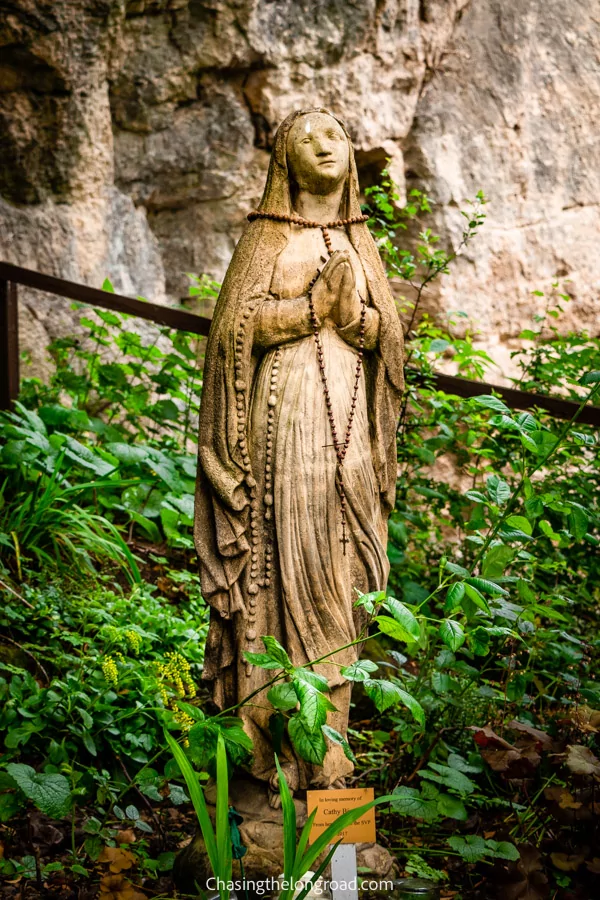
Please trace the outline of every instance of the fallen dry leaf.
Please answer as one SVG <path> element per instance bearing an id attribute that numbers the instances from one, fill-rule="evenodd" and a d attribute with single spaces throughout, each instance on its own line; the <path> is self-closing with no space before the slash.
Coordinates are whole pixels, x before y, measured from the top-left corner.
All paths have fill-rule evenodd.
<path id="1" fill-rule="evenodd" d="M 582 802 L 576 801 L 572 794 L 565 788 L 559 787 L 552 787 L 545 789 L 544 794 L 547 800 L 556 801 L 561 809 L 580 809 L 582 806 Z"/>
<path id="2" fill-rule="evenodd" d="M 586 862 L 586 867 L 592 874 L 596 874 L 600 875 L 600 857 L 595 857 L 590 861 Z"/>
<path id="3" fill-rule="evenodd" d="M 99 863 L 109 863 L 109 868 L 112 873 L 119 873 L 132 867 L 136 863 L 136 858 L 131 851 L 119 848 L 107 847 L 105 845 L 98 858 Z"/>
<path id="4" fill-rule="evenodd" d="M 600 731 L 600 711 L 596 710 L 584 705 L 575 710 L 572 716 L 572 721 L 582 731 L 586 733 L 596 733 Z"/>
<path id="5" fill-rule="evenodd" d="M 100 891 L 99 900 L 147 900 L 146 895 L 137 890 L 134 885 L 121 875 L 105 875 L 100 882 Z"/>
<path id="6" fill-rule="evenodd" d="M 115 839 L 118 844 L 131 844 L 136 842 L 136 836 L 132 828 L 119 831 L 115 836 Z"/>
<path id="7" fill-rule="evenodd" d="M 509 723 L 508 728 L 514 732 L 518 732 L 524 734 L 533 739 L 543 748 L 548 748 L 552 743 L 552 738 L 546 733 L 527 724 L 518 722 L 517 720 L 514 720 Z"/>
<path id="8" fill-rule="evenodd" d="M 582 745 L 569 745 L 567 749 L 566 764 L 572 772 L 576 774 L 600 777 L 600 762 L 594 754 L 586 747 Z"/>
<path id="9" fill-rule="evenodd" d="M 571 871 L 577 871 L 584 861 L 584 856 L 576 854 L 571 855 L 569 854 L 556 852 L 551 854 L 551 859 L 554 866 L 562 871 L 568 872 Z"/>

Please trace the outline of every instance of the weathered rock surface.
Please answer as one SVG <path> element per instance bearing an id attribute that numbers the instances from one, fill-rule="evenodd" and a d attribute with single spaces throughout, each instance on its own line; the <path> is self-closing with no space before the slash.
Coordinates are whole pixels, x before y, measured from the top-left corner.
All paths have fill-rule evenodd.
<path id="1" fill-rule="evenodd" d="M 248 212 L 260 198 L 274 129 L 297 106 L 326 105 L 346 120 L 354 138 L 363 185 L 374 179 L 388 156 L 401 187 L 423 186 L 439 203 L 431 223 L 450 245 L 460 240 L 459 204 L 481 188 L 491 200 L 486 228 L 440 287 L 427 296 L 427 305 L 436 310 L 464 309 L 480 324 L 486 344 L 511 341 L 539 301 L 530 294 L 557 274 L 572 281 L 567 287 L 574 297 L 569 323 L 597 328 L 594 304 L 600 279 L 598 196 L 600 176 L 597 120 L 600 89 L 599 6 L 578 0 L 340 0 L 72 0 L 10 0 L 0 12 L 0 258 L 99 286 L 107 275 L 119 290 L 168 303 L 187 294 L 187 271 L 222 277 Z M 64 301 L 43 301 L 24 292 L 24 340 L 40 364 L 45 338 L 71 327 L 73 315 Z"/>

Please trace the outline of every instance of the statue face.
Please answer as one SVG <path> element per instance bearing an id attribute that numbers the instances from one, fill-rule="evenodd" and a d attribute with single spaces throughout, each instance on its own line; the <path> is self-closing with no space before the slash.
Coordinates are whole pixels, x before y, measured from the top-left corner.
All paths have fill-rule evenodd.
<path id="1" fill-rule="evenodd" d="M 349 147 L 348 140 L 340 124 L 329 115 L 322 113 L 311 113 L 297 119 L 290 130 L 287 145 L 288 164 L 292 175 L 299 188 L 314 194 L 328 194 L 337 188 L 347 177 L 349 161 Z"/>

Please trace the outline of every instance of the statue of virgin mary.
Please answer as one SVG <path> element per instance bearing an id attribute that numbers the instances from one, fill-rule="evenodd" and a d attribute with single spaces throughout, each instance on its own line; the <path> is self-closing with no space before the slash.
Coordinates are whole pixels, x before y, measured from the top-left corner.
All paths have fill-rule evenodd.
<path id="1" fill-rule="evenodd" d="M 274 674 L 246 662 L 245 651 L 264 652 L 261 636 L 274 635 L 297 667 L 327 656 L 313 670 L 327 678 L 334 708 L 328 723 L 344 736 L 347 730 L 351 685 L 340 674 L 340 667 L 357 661 L 362 612 L 354 603 L 360 593 L 384 589 L 387 581 L 387 519 L 394 503 L 396 475 L 396 424 L 403 385 L 403 336 L 398 316 L 377 249 L 360 210 L 358 180 L 351 141 L 343 124 L 326 109 L 310 109 L 291 114 L 277 130 L 264 194 L 235 250 L 217 302 L 206 353 L 199 430 L 199 462 L 195 517 L 195 534 L 203 594 L 212 609 L 203 670 L 219 709 L 233 708 L 255 690 L 258 694 L 238 711 L 255 748 L 250 775 L 269 783 L 272 797 L 278 788 L 269 722 L 273 709 L 260 689 Z M 322 765 L 305 762 L 286 737 L 279 757 L 291 789 L 340 787 L 353 768 L 339 744 L 330 744 Z"/>

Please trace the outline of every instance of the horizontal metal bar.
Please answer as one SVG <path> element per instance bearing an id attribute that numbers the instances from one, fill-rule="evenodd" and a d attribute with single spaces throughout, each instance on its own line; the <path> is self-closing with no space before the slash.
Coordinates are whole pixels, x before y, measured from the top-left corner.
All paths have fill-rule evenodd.
<path id="1" fill-rule="evenodd" d="M 119 295 L 4 262 L 0 262 L 0 279 L 20 284 L 94 306 L 131 315 L 185 332 L 206 336 L 209 332 L 211 319 L 188 312 Z M 439 373 L 427 379 L 434 389 L 467 398 L 493 392 L 499 394 L 510 408 L 527 410 L 542 409 L 557 418 L 570 420 L 578 409 L 578 404 L 571 400 L 547 396 L 445 374 Z M 600 427 L 600 407 L 587 405 L 577 419 L 581 423 Z"/>
<path id="2" fill-rule="evenodd" d="M 209 332 L 211 322 L 209 318 L 174 308 L 132 298 L 102 290 L 0 261 L 0 280 L 4 279 L 90 305 L 131 315 L 185 332 L 206 336 Z"/>
<path id="3" fill-rule="evenodd" d="M 572 400 L 547 396 L 484 382 L 480 382 L 441 373 L 437 373 L 433 376 L 425 378 L 416 373 L 418 381 L 422 384 L 426 382 L 430 383 L 433 389 L 466 398 L 493 393 L 498 394 L 511 409 L 529 410 L 538 409 L 544 410 L 556 418 L 570 420 L 575 414 L 580 404 Z M 579 415 L 577 421 L 581 424 L 587 424 L 600 427 L 600 407 L 587 405 Z"/>

